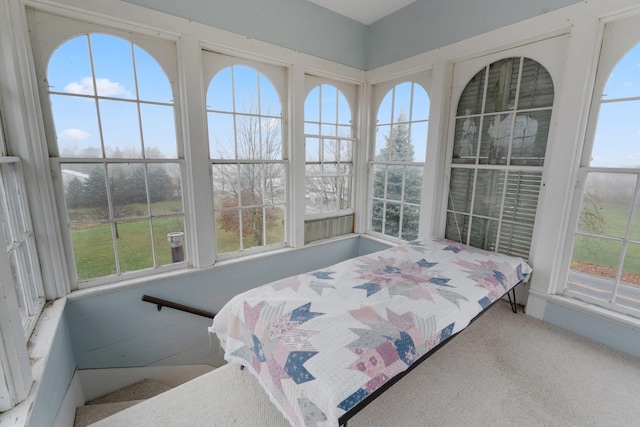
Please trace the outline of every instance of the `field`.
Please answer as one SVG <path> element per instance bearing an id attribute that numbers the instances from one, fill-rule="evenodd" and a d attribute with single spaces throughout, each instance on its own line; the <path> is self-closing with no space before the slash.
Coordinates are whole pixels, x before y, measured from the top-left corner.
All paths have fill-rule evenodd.
<path id="1" fill-rule="evenodd" d="M 112 227 L 109 222 L 92 225 L 72 225 L 71 234 L 78 277 L 80 281 L 116 274 L 116 264 L 113 246 Z M 154 267 L 153 253 L 151 247 L 151 229 L 149 219 L 117 222 L 116 233 L 116 243 L 121 273 Z M 172 264 L 171 248 L 166 235 L 172 232 L 184 232 L 184 227 L 182 215 L 153 218 L 153 233 L 157 266 Z M 239 233 L 235 231 L 226 231 L 216 226 L 218 254 L 239 250 Z M 282 242 L 284 238 L 284 228 L 282 218 L 276 220 L 276 226 L 267 231 L 267 244 Z M 156 213 L 168 213 L 168 207 L 155 205 L 151 209 Z M 128 211 L 139 214 L 140 207 L 131 205 L 126 207 Z M 74 212 L 76 219 L 81 215 L 86 220 L 87 212 Z M 245 248 L 251 247 L 250 239 L 245 238 Z M 187 258 L 186 245 L 184 245 L 185 259 Z"/>
<path id="2" fill-rule="evenodd" d="M 572 269 L 583 272 L 611 278 L 615 278 L 615 274 L 617 270 L 622 249 L 622 242 L 614 240 L 578 235 L 574 247 L 572 265 Z M 604 225 L 598 234 L 619 238 L 624 237 L 628 220 L 628 210 L 612 206 L 603 206 L 601 212 L 606 221 Z M 623 266 L 623 280 L 628 283 L 640 285 L 640 244 L 629 243 L 626 250 L 626 254 Z M 640 240 L 640 217 L 636 216 L 636 220 L 632 227 L 631 238 L 636 241 Z"/>

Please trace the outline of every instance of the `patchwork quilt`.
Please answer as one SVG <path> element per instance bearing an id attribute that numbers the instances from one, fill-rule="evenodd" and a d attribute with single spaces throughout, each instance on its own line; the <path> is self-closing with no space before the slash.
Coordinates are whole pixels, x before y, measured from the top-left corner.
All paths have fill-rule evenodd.
<path id="1" fill-rule="evenodd" d="M 244 365 L 256 376 L 272 401 L 293 426 L 337 426 L 340 417 L 443 340 L 462 330 L 482 311 L 522 280 L 527 279 L 532 270 L 524 260 L 478 249 L 443 239 L 426 238 L 368 255 L 354 258 L 327 268 L 283 279 L 248 291 L 235 297 L 216 315 L 211 330 L 217 334 L 227 361 Z"/>

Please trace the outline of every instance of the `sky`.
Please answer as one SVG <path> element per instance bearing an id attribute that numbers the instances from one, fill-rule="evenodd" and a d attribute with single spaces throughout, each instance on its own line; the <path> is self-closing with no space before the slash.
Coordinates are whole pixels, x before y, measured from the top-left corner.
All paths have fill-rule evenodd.
<path id="1" fill-rule="evenodd" d="M 141 157 L 142 140 L 146 148 L 155 148 L 154 157 L 177 158 L 175 121 L 174 117 L 172 88 L 160 65 L 145 51 L 125 40 L 108 35 L 92 34 L 90 38 L 91 50 L 88 36 L 79 36 L 64 43 L 53 55 L 49 63 L 48 76 L 58 143 L 61 151 L 75 150 L 76 156 L 88 148 L 99 154 L 101 129 L 106 151 L 110 153 L 117 149 L 127 152 L 130 157 Z M 614 69 L 605 87 L 592 153 L 591 166 L 635 167 L 640 165 L 640 44 L 629 52 Z M 231 111 L 234 107 L 231 87 L 236 91 L 236 112 L 248 112 L 258 101 L 263 115 L 278 117 L 281 103 L 276 91 L 264 76 L 247 67 L 235 67 L 233 84 L 229 70 L 224 70 L 214 78 L 221 83 L 207 91 L 207 109 Z M 407 83 L 396 86 L 383 100 L 377 114 L 376 153 L 381 149 L 391 121 L 396 121 L 400 110 L 410 115 L 412 139 L 415 149 L 415 161 L 421 162 L 425 160 L 428 123 L 429 99 L 427 93 L 418 85 Z M 305 104 L 305 122 L 316 121 L 322 112 L 323 122 L 330 116 L 341 125 L 348 125 L 352 109 L 346 99 L 326 89 L 320 99 L 319 91 L 311 92 Z M 219 117 L 212 122 L 227 137 L 219 138 L 218 143 L 230 142 L 233 121 Z M 95 98 L 82 95 L 93 95 L 96 90 L 99 95 L 114 99 L 99 99 L 101 124 L 98 120 Z M 639 99 L 615 102 L 622 98 L 637 97 Z M 259 101 L 255 100 L 257 87 L 259 87 Z M 273 126 L 274 122 L 264 122 L 263 126 Z"/>

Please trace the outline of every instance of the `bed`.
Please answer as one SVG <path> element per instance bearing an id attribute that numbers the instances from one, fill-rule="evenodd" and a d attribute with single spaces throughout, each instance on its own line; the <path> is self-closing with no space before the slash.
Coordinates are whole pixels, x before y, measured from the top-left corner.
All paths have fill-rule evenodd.
<path id="1" fill-rule="evenodd" d="M 530 276 L 532 269 L 523 259 L 494 253 L 438 238 L 425 238 L 419 240 L 348 260 L 323 269 L 286 278 L 245 292 L 231 299 L 215 317 L 210 331 L 217 334 L 228 362 L 242 364 L 257 378 L 273 403 L 293 426 L 344 426 L 353 415 L 444 343 L 467 326 L 486 309 Z"/>

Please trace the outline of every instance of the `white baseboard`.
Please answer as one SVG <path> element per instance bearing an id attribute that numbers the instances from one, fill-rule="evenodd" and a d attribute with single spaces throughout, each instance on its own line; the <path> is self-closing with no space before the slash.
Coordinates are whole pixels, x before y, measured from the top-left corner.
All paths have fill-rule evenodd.
<path id="1" fill-rule="evenodd" d="M 174 387 L 212 370 L 214 367 L 207 365 L 187 365 L 183 366 L 169 366 L 147 367 L 121 368 L 77 370 L 85 400 L 81 403 L 92 400 L 142 380 L 146 379 L 150 379 L 160 382 L 169 386 Z"/>

